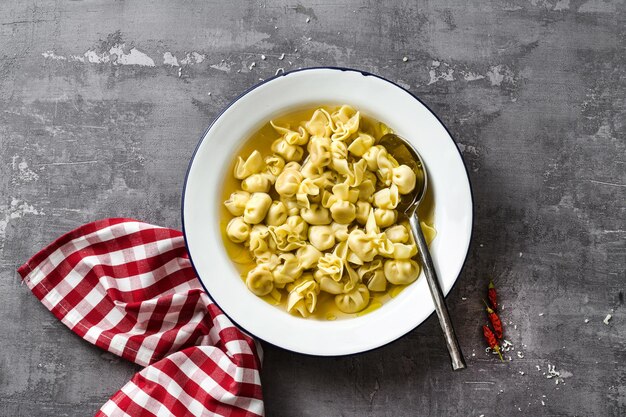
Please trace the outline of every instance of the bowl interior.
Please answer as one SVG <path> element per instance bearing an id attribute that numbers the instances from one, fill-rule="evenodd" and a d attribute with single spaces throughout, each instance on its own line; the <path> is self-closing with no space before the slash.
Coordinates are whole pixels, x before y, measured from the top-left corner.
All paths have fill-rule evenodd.
<path id="1" fill-rule="evenodd" d="M 331 321 L 308 320 L 289 315 L 255 296 L 246 287 L 224 249 L 219 226 L 221 192 L 225 175 L 239 147 L 260 126 L 272 118 L 295 109 L 321 104 L 348 104 L 391 127 L 396 133 L 410 141 L 421 154 L 428 171 L 434 198 L 434 220 L 437 236 L 431 245 L 431 253 L 444 293 L 448 292 L 456 280 L 465 260 L 470 241 L 472 224 L 472 200 L 469 180 L 460 154 L 446 129 L 431 111 L 412 95 L 395 84 L 376 76 L 352 70 L 325 68 L 316 68 L 287 73 L 258 85 L 235 100 L 214 122 L 205 133 L 190 163 L 183 195 L 183 229 L 192 262 L 202 283 L 215 303 L 236 323 L 252 335 L 283 348 L 302 353 L 318 355 L 338 355 L 355 353 L 372 349 L 393 341 L 422 323 L 434 310 L 428 287 L 423 276 L 382 307 L 368 314 L 351 319 Z"/>

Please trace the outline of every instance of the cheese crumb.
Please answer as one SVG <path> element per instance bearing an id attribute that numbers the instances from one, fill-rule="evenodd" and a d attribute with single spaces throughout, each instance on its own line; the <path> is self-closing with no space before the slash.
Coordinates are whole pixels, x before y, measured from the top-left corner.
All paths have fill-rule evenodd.
<path id="1" fill-rule="evenodd" d="M 540 313 L 537 315 L 541 316 L 544 316 L 544 313 Z"/>
<path id="2" fill-rule="evenodd" d="M 589 323 L 590 320 L 589 319 L 585 319 L 584 322 L 585 323 Z"/>
<path id="3" fill-rule="evenodd" d="M 403 62 L 407 62 L 408 61 L 408 57 L 405 56 L 402 58 Z"/>
<path id="4" fill-rule="evenodd" d="M 517 355 L 520 359 L 524 358 L 524 354 L 520 351 L 519 352 L 518 350 Z"/>
<path id="5" fill-rule="evenodd" d="M 606 314 L 608 315 L 604 318 L 603 322 L 605 325 L 609 325 L 609 321 L 612 319 L 612 315 L 610 314 Z"/>
<path id="6" fill-rule="evenodd" d="M 280 75 L 278 74 L 284 73 L 284 68 L 280 67 L 282 68 L 278 68 L 275 73 L 275 75 Z"/>
<path id="7" fill-rule="evenodd" d="M 542 406 L 545 406 L 545 403 L 542 399 L 541 402 Z"/>
<path id="8" fill-rule="evenodd" d="M 310 18 L 307 17 L 306 22 L 307 23 L 311 22 L 310 21 Z"/>
<path id="9" fill-rule="evenodd" d="M 249 67 L 249 70 L 251 70 L 256 66 L 256 62 L 252 62 Z"/>
<path id="10" fill-rule="evenodd" d="M 522 371 L 518 371 L 519 374 L 523 376 L 524 375 L 526 374 Z"/>
<path id="11" fill-rule="evenodd" d="M 285 53 L 282 53 L 279 57 L 279 58 L 277 59 L 282 60 L 285 58 Z"/>
<path id="12" fill-rule="evenodd" d="M 266 60 L 266 56 L 262 54 L 261 57 L 262 60 Z"/>

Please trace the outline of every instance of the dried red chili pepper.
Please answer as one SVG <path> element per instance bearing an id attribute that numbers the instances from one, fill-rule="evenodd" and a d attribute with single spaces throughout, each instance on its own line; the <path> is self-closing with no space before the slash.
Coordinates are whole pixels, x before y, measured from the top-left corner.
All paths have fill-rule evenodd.
<path id="1" fill-rule="evenodd" d="M 498 315 L 494 310 L 490 308 L 488 304 L 483 300 L 486 306 L 486 310 L 491 324 L 497 339 L 502 339 L 503 335 L 503 326 L 501 321 Z"/>
<path id="2" fill-rule="evenodd" d="M 490 348 L 497 352 L 501 360 L 503 361 L 503 358 L 496 338 L 494 334 L 488 326 L 484 325 L 483 328 L 483 334 Z"/>
<path id="3" fill-rule="evenodd" d="M 490 281 L 488 288 L 488 298 L 490 303 L 493 310 L 497 310 L 497 294 L 495 288 L 495 287 L 492 281 Z"/>

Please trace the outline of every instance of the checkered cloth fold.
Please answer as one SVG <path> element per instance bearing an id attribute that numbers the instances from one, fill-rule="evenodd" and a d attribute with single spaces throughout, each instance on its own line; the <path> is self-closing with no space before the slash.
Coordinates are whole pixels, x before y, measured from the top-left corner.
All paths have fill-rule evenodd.
<path id="1" fill-rule="evenodd" d="M 145 367 L 139 372 L 100 409 L 96 416 L 264 416 L 260 376 L 261 350 L 254 340 L 235 327 L 204 292 L 190 263 L 181 232 L 151 225 L 130 219 L 116 218 L 90 223 L 66 234 L 35 255 L 17 270 L 29 288 L 54 315 L 79 336 L 99 347 Z"/>

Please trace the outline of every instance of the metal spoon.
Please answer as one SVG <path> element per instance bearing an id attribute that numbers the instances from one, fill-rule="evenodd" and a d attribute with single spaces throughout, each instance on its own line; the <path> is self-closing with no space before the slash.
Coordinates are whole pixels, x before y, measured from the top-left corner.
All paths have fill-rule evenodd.
<path id="1" fill-rule="evenodd" d="M 426 193 L 428 182 L 428 178 L 426 168 L 418 152 L 405 140 L 394 134 L 385 134 L 378 143 L 384 146 L 387 150 L 400 164 L 404 164 L 410 167 L 416 175 L 416 186 L 410 194 L 405 195 L 398 207 L 398 211 L 404 213 L 408 219 L 420 254 L 427 282 L 432 296 L 439 321 L 442 328 L 454 370 L 465 369 L 466 365 L 450 319 L 438 279 L 427 244 L 420 226 L 418 215 L 418 207 Z"/>

